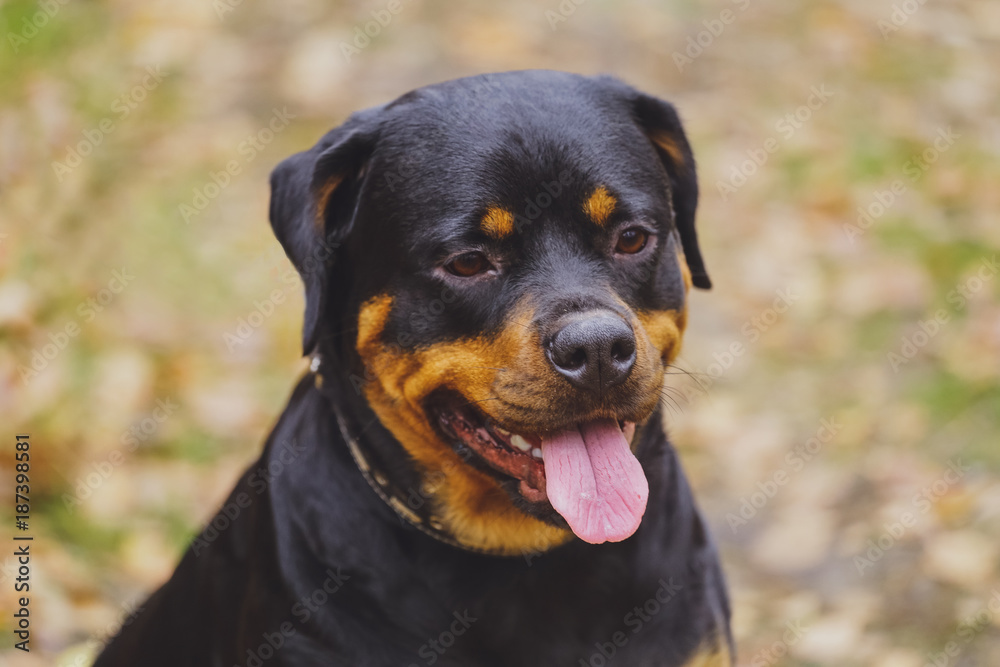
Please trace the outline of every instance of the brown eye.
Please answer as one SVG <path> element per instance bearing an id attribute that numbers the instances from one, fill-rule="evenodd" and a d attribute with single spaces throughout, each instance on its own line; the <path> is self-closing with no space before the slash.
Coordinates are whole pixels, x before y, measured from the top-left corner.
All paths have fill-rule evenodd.
<path id="1" fill-rule="evenodd" d="M 448 262 L 444 267 L 452 274 L 463 277 L 470 277 L 488 270 L 491 266 L 485 255 L 477 251 L 463 253 L 457 256 Z"/>
<path id="2" fill-rule="evenodd" d="M 623 231 L 620 235 L 614 251 L 625 254 L 634 254 L 640 252 L 646 245 L 650 234 L 639 228 L 631 228 Z"/>

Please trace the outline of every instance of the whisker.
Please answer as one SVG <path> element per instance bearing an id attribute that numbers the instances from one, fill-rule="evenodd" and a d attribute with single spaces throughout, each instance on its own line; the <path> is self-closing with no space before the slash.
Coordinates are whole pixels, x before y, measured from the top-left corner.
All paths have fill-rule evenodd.
<path id="1" fill-rule="evenodd" d="M 670 399 L 665 399 L 664 405 L 666 409 L 666 413 L 668 417 L 679 417 L 683 415 L 684 411 L 682 407 L 678 405 L 674 401 Z"/>
<path id="2" fill-rule="evenodd" d="M 337 331 L 330 332 L 330 333 L 337 334 L 358 330 L 359 326 L 357 323 L 353 325 Z"/>
<path id="3" fill-rule="evenodd" d="M 685 405 L 690 405 L 693 401 L 693 394 L 676 387 L 664 386 L 660 392 L 667 392 L 663 395 L 673 397 Z M 703 390 L 704 395 L 708 394 L 707 390 Z M 702 392 L 698 392 L 696 395 L 702 395 Z"/>
<path id="4" fill-rule="evenodd" d="M 708 389 L 702 381 L 700 377 L 709 377 L 708 374 L 689 371 L 674 364 L 669 364 L 668 368 L 677 370 L 677 373 L 666 373 L 669 374 L 681 374 L 689 376 L 694 382 L 698 384 L 699 388 L 706 393 L 708 393 Z"/>
<path id="5" fill-rule="evenodd" d="M 475 405 L 483 402 L 501 400 L 499 397 L 488 397 L 490 398 L 481 399 L 473 401 L 469 401 L 464 404 L 466 406 Z"/>
<path id="6" fill-rule="evenodd" d="M 667 368 L 676 370 L 678 372 L 674 374 L 683 374 L 688 375 L 693 377 L 700 376 L 706 376 L 709 374 L 695 371 L 690 371 L 676 364 L 672 363 L 667 365 Z"/>

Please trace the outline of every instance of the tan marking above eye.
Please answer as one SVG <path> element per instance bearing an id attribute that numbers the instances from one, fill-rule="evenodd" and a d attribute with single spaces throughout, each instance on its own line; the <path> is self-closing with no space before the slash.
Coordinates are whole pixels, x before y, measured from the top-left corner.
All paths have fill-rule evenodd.
<path id="1" fill-rule="evenodd" d="M 514 215 L 509 211 L 497 206 L 490 206 L 482 218 L 480 224 L 480 229 L 488 236 L 495 239 L 503 239 L 513 233 L 514 227 Z"/>
<path id="2" fill-rule="evenodd" d="M 587 216 L 596 224 L 603 226 L 614 211 L 617 203 L 616 199 L 612 196 L 604 186 L 598 186 L 589 197 L 584 204 L 583 209 Z"/>

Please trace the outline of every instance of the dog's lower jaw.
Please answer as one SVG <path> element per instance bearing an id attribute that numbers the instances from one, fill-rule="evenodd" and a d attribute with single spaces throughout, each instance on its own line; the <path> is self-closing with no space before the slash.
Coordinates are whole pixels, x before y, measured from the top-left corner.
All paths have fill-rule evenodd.
<path id="1" fill-rule="evenodd" d="M 528 557 L 546 552 L 569 541 L 574 536 L 570 530 L 549 524 L 523 512 L 514 505 L 508 493 L 492 479 L 477 470 L 473 472 L 483 478 L 483 484 L 469 485 L 463 480 L 448 485 L 437 501 L 436 506 L 443 509 L 441 521 L 460 544 L 470 549 L 501 556 L 519 556 Z M 483 511 L 475 511 L 480 506 Z"/>
<path id="2" fill-rule="evenodd" d="M 369 404 L 387 429 L 411 455 L 433 449 L 437 454 L 414 460 L 421 474 L 420 493 L 426 497 L 431 508 L 431 523 L 455 543 L 472 551 L 500 556 L 528 556 L 540 554 L 567 542 L 574 536 L 569 529 L 551 524 L 525 513 L 516 506 L 509 493 L 491 476 L 470 466 L 453 450 L 447 446 L 427 424 L 420 423 L 417 429 L 410 428 L 407 420 L 379 391 L 367 391 Z"/>

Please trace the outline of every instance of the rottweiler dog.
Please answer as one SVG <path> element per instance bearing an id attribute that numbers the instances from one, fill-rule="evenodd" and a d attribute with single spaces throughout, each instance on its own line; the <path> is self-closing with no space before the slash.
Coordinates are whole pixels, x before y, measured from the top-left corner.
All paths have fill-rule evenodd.
<path id="1" fill-rule="evenodd" d="M 107 646 L 95 665 L 254 667 L 265 665 L 371 667 L 455 666 L 526 667 L 731 665 L 728 597 L 716 552 L 662 423 L 661 396 L 685 328 L 688 290 L 710 287 L 695 233 L 697 186 L 694 157 L 674 107 L 612 78 L 526 70 L 472 77 L 417 89 L 386 105 L 356 113 L 312 148 L 282 161 L 271 177 L 270 224 L 305 285 L 304 351 L 313 361 L 266 443 L 261 459 L 246 472 L 217 516 L 195 540 L 172 577 Z"/>

